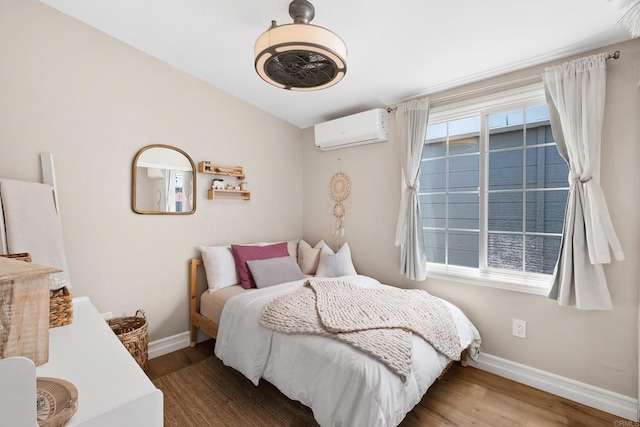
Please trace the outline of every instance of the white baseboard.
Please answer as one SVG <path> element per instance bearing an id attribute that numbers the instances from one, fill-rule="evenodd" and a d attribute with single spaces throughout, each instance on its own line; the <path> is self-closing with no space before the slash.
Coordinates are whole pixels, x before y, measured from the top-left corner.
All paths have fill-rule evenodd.
<path id="1" fill-rule="evenodd" d="M 188 331 L 148 343 L 148 359 L 153 359 L 190 346 L 190 334 Z M 210 336 L 198 330 L 196 341 L 199 343 L 211 339 Z"/>
<path id="2" fill-rule="evenodd" d="M 154 341 L 150 342 L 148 346 L 148 358 L 151 359 L 185 348 L 189 346 L 189 331 Z"/>
<path id="3" fill-rule="evenodd" d="M 596 387 L 554 374 L 514 362 L 482 352 L 477 361 L 470 360 L 469 365 L 477 368 L 565 398 L 627 419 L 637 421 L 638 413 L 638 400 L 627 396 Z"/>
<path id="4" fill-rule="evenodd" d="M 565 398 L 627 419 L 636 421 L 638 416 L 638 400 L 633 398 L 550 373 L 485 353 L 481 353 L 477 362 L 469 359 L 469 365 L 477 368 L 512 380 Z M 189 332 L 184 332 L 173 336 L 154 341 L 149 343 L 148 355 L 151 359 L 185 348 L 189 346 Z M 198 334 L 198 342 L 211 338 L 204 334 Z"/>

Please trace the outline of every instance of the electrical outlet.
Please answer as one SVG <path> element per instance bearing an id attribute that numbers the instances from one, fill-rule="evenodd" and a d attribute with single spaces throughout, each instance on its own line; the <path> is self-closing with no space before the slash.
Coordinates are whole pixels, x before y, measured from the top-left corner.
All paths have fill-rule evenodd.
<path id="1" fill-rule="evenodd" d="M 524 338 L 526 338 L 526 321 L 517 319 L 513 319 L 513 335 L 517 337 Z"/>
<path id="2" fill-rule="evenodd" d="M 109 320 L 113 318 L 113 313 L 111 312 L 104 312 L 106 313 L 101 313 L 101 317 L 102 316 L 104 320 Z"/>

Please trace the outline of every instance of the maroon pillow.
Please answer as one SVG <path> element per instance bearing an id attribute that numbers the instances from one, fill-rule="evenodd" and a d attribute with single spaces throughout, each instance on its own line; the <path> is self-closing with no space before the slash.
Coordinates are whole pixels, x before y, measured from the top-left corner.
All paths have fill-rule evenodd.
<path id="1" fill-rule="evenodd" d="M 260 260 L 274 258 L 278 257 L 289 256 L 287 242 L 284 242 L 265 246 L 253 246 L 231 245 L 232 252 L 234 257 L 237 272 L 243 288 L 247 289 L 256 287 L 255 283 L 247 265 L 246 261 L 255 260 Z"/>

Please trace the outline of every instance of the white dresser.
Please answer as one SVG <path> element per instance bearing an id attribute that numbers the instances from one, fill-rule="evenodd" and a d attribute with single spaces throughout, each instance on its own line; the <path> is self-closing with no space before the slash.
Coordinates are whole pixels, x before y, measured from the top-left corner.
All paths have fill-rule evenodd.
<path id="1" fill-rule="evenodd" d="M 89 427 L 99 426 L 138 427 L 154 427 L 163 425 L 163 396 L 161 391 L 156 388 L 103 319 L 87 297 L 73 299 L 73 311 L 74 321 L 69 325 L 50 329 L 49 338 L 49 362 L 36 368 L 36 376 L 61 378 L 74 384 L 78 391 L 78 409 L 67 425 Z"/>

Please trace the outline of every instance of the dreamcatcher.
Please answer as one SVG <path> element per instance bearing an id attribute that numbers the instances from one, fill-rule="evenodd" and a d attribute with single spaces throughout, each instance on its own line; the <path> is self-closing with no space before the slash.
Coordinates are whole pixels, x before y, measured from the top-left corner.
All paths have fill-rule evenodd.
<path id="1" fill-rule="evenodd" d="M 342 202 L 343 202 L 349 197 L 351 189 L 350 178 L 345 174 L 341 172 L 335 174 L 331 179 L 329 185 L 329 194 L 333 202 L 332 212 L 334 217 L 333 226 L 333 234 L 336 236 L 338 248 L 340 245 L 341 239 L 344 235 L 344 219 L 347 212 Z"/>

